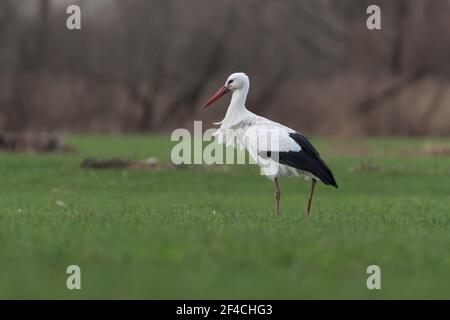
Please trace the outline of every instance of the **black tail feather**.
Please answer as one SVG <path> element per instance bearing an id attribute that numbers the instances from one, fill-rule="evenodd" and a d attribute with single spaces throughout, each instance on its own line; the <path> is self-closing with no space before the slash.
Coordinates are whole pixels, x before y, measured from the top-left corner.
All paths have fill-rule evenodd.
<path id="1" fill-rule="evenodd" d="M 291 133 L 288 135 L 301 146 L 302 150 L 297 152 L 291 151 L 279 153 L 279 162 L 310 173 L 312 174 L 325 184 L 338 188 L 338 185 L 331 171 L 322 159 L 317 151 L 309 141 L 308 139 L 299 133 Z"/>

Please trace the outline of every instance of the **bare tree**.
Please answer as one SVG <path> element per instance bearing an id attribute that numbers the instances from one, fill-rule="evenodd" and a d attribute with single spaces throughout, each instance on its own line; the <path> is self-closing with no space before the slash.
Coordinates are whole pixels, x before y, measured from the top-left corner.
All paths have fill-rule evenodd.
<path id="1" fill-rule="evenodd" d="M 403 62 L 405 45 L 405 41 L 407 30 L 407 20 L 410 13 L 410 7 L 411 3 L 406 0 L 398 0 L 394 2 L 394 10 L 393 18 L 394 24 L 392 42 L 391 56 L 390 61 L 390 69 L 392 74 L 395 75 L 402 73 L 403 69 Z"/>
<path id="2" fill-rule="evenodd" d="M 162 123 L 166 122 L 171 118 L 178 123 L 182 122 L 183 117 L 189 113 L 192 109 L 196 107 L 196 103 L 206 85 L 212 77 L 214 77 L 222 65 L 225 54 L 226 46 L 236 27 L 236 12 L 232 8 L 228 10 L 223 28 L 222 34 L 214 40 L 209 52 L 208 58 L 204 61 L 197 61 L 200 62 L 196 66 L 199 70 L 194 79 L 191 79 L 184 90 L 173 99 L 164 112 L 162 119 Z M 194 35 L 195 37 L 199 35 Z"/>
<path id="3" fill-rule="evenodd" d="M 217 2 L 200 0 L 181 0 L 85 1 L 77 0 L 83 7 L 83 32 L 71 32 L 64 28 L 65 6 L 55 1 L 1 0 L 0 5 L 0 125 L 7 131 L 65 129 L 101 131 L 161 131 L 191 120 L 211 83 L 224 79 L 230 72 L 243 71 L 251 76 L 253 85 L 248 104 L 256 111 L 265 112 L 276 104 L 280 121 L 291 119 L 295 112 L 302 112 L 298 125 L 323 133 L 345 130 L 341 126 L 325 129 L 323 114 L 329 117 L 330 123 L 343 114 L 354 116 L 355 126 L 347 131 L 369 133 L 400 133 L 423 134 L 436 131 L 433 125 L 445 109 L 448 99 L 447 86 L 450 69 L 450 0 L 435 1 L 417 0 L 414 5 L 407 0 L 318 0 L 314 1 L 222 0 L 220 10 L 213 10 Z M 371 3 L 382 6 L 382 32 L 367 30 L 365 25 L 366 9 Z M 404 117 L 401 128 L 388 127 L 394 114 Z M 417 96 L 435 96 L 424 104 L 423 99 L 413 99 Z M 416 130 L 420 122 L 429 122 Z"/>

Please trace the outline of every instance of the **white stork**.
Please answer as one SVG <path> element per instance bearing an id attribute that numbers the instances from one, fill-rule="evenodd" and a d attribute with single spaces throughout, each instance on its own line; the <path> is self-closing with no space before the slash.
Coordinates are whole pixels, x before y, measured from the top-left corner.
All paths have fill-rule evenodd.
<path id="1" fill-rule="evenodd" d="M 331 171 L 320 157 L 317 151 L 304 135 L 292 129 L 252 113 L 246 108 L 245 104 L 249 88 L 249 77 L 244 73 L 234 73 L 229 76 L 225 83 L 205 104 L 203 108 L 208 107 L 228 92 L 232 92 L 232 98 L 224 119 L 218 123 L 220 127 L 215 133 L 219 143 L 247 148 L 250 155 L 261 167 L 262 173 L 275 182 L 276 214 L 280 215 L 280 199 L 281 195 L 278 178 L 282 176 L 304 176 L 306 180 L 311 179 L 312 183 L 305 214 L 309 215 L 316 182 L 320 181 L 327 185 L 338 187 Z"/>

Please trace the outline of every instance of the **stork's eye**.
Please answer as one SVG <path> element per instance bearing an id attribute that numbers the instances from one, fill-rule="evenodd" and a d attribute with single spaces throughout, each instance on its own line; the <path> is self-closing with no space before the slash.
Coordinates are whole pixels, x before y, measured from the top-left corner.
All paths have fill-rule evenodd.
<path id="1" fill-rule="evenodd" d="M 233 79 L 228 81 L 228 85 L 232 83 L 234 80 Z"/>

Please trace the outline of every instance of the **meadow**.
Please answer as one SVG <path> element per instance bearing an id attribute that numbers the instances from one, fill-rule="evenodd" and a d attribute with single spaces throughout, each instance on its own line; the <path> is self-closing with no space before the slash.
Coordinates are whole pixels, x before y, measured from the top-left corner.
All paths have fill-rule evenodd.
<path id="1" fill-rule="evenodd" d="M 22 154 L 0 153 L 0 298 L 70 298 L 207 299 L 315 299 L 450 298 L 450 156 L 426 152 L 429 145 L 450 145 L 450 139 L 312 139 L 335 174 L 340 189 L 317 186 L 311 217 L 305 217 L 303 211 L 310 185 L 299 178 L 281 178 L 281 218 L 274 214 L 273 184 L 253 166 L 236 166 L 221 168 L 192 167 L 175 170 L 90 170 L 81 168 L 80 162 L 87 157 L 119 157 L 142 160 L 151 156 L 169 163 L 172 144 L 166 136 L 69 136 L 66 141 L 77 148 L 79 152 L 68 154 Z M 368 290 L 366 268 L 373 263 L 381 267 L 382 290 Z M 81 266 L 82 290 L 68 290 L 66 268 L 71 264 Z"/>

